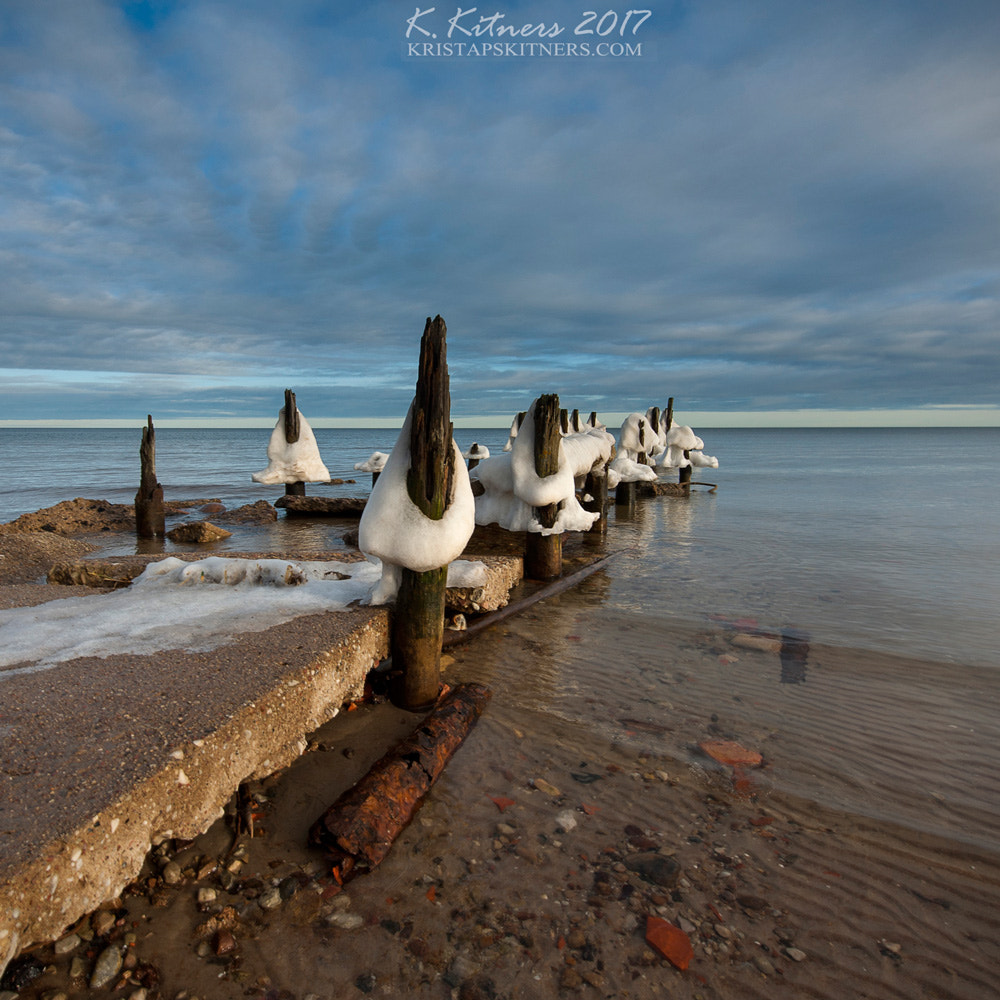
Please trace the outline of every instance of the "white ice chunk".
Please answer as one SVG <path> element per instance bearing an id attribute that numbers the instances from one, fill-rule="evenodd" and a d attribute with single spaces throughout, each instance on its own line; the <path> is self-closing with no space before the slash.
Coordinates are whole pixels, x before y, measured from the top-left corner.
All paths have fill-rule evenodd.
<path id="1" fill-rule="evenodd" d="M 653 432 L 644 414 L 633 412 L 627 416 L 621 427 L 619 437 L 619 450 L 627 452 L 629 457 L 634 460 L 640 453 L 649 453 L 649 448 L 657 442 L 657 437 Z"/>
<path id="2" fill-rule="evenodd" d="M 215 557 L 190 563 L 171 557 L 149 565 L 131 587 L 108 594 L 60 599 L 35 607 L 0 611 L 4 642 L 0 650 L 0 679 L 42 669 L 60 662 L 86 656 L 105 657 L 116 654 L 147 655 L 170 649 L 202 651 L 218 647 L 247 632 L 262 631 L 302 615 L 341 609 L 366 597 L 378 579 L 378 569 L 367 562 L 302 562 L 283 560 L 244 560 Z M 12 664 L 32 664 L 8 670 L 1 669 Z"/>
<path id="3" fill-rule="evenodd" d="M 299 410 L 299 439 L 292 444 L 285 440 L 284 425 L 285 407 L 279 410 L 278 421 L 272 433 L 267 449 L 268 467 L 260 472 L 252 474 L 252 481 L 266 485 L 301 482 L 329 482 L 330 472 L 322 462 L 312 429 Z"/>
<path id="4" fill-rule="evenodd" d="M 412 404 L 397 441 L 367 502 L 359 527 L 359 546 L 366 556 L 379 558 L 383 563 L 407 568 L 415 572 L 425 572 L 445 566 L 459 556 L 464 549 L 475 527 L 475 503 L 467 470 L 457 445 L 452 441 L 455 460 L 452 493 L 443 517 L 438 521 L 428 517 L 411 501 L 407 491 L 406 478 L 410 463 L 409 443 L 412 414 Z"/>
<path id="5" fill-rule="evenodd" d="M 358 471 L 372 473 L 381 473 L 389 456 L 385 453 L 376 450 L 369 458 L 362 462 L 354 463 L 354 469 Z"/>
<path id="6" fill-rule="evenodd" d="M 619 451 L 610 465 L 608 485 L 609 489 L 621 483 L 648 481 L 653 482 L 657 481 L 658 476 L 654 468 L 646 464 L 637 462 L 624 451 Z"/>
<path id="7" fill-rule="evenodd" d="M 708 468 L 719 468 L 719 462 L 717 457 L 704 455 L 702 451 L 698 450 L 694 450 L 689 452 L 690 461 L 692 466 Z"/>

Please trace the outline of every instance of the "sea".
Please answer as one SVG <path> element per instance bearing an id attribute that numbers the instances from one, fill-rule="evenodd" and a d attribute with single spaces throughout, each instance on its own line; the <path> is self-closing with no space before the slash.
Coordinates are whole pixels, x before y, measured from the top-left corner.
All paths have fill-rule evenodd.
<path id="1" fill-rule="evenodd" d="M 634 508 L 610 506 L 606 547 L 619 553 L 605 571 L 521 625 L 520 641 L 547 651 L 544 663 L 524 664 L 524 707 L 545 711 L 594 735 L 611 725 L 593 705 L 606 697 L 619 701 L 618 717 L 657 719 L 675 712 L 720 717 L 733 733 L 798 748 L 775 774 L 787 790 L 834 808 L 900 823 L 990 849 L 998 846 L 1000 811 L 1000 656 L 997 651 L 1000 579 L 1000 428 L 703 429 L 706 454 L 718 457 L 719 469 L 696 469 L 690 495 L 640 500 Z M 0 430 L 0 522 L 77 496 L 131 504 L 138 483 L 140 430 L 4 428 Z M 167 500 L 216 499 L 230 507 L 280 496 L 281 488 L 256 485 L 250 475 L 266 466 L 267 429 L 162 429 L 156 432 L 156 470 Z M 365 496 L 372 477 L 353 468 L 374 452 L 392 450 L 394 429 L 314 429 L 321 455 L 337 485 L 309 484 L 306 492 L 319 496 Z M 281 517 L 272 525 L 243 529 L 214 550 L 329 549 L 330 522 Z M 731 643 L 738 634 L 774 636 L 800 650 L 795 662 Z M 475 442 L 501 452 L 506 429 L 456 429 L 456 441 L 464 451 Z M 144 550 L 118 536 L 104 550 L 118 555 Z M 670 749 L 684 760 L 692 737 L 680 730 Z"/>

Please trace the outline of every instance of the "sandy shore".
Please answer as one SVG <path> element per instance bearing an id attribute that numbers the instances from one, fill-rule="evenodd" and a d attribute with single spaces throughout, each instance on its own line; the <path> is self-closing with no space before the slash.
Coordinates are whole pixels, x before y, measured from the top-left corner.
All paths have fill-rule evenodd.
<path id="1" fill-rule="evenodd" d="M 382 753 L 409 732 L 417 720 L 374 696 L 312 734 L 309 751 L 292 766 L 251 789 L 250 802 L 232 802 L 232 814 L 253 814 L 254 836 L 236 836 L 234 817 L 190 843 L 166 843 L 151 855 L 141 878 L 114 902 L 68 929 L 62 941 L 28 952 L 12 970 L 26 980 L 19 997 L 237 998 L 450 997 L 462 998 L 659 997 L 731 1000 L 758 997 L 982 998 L 1000 995 L 1000 840 L 992 810 L 967 806 L 974 833 L 964 836 L 946 787 L 952 779 L 934 747 L 923 755 L 895 732 L 904 722 L 872 735 L 864 754 L 885 778 L 887 805 L 883 817 L 851 806 L 856 709 L 906 721 L 908 709 L 879 688 L 879 669 L 810 689 L 812 703 L 772 686 L 780 666 L 775 650 L 732 647 L 733 630 L 635 632 L 601 610 L 608 579 L 600 573 L 573 592 L 540 605 L 446 654 L 445 680 L 487 682 L 495 694 L 485 714 L 380 868 L 341 887 L 306 843 L 307 829 Z M 646 941 L 649 918 L 663 918 L 686 933 L 694 954 L 686 969 L 677 968 Z M 761 766 L 735 772 L 698 749 L 709 739 L 729 739 L 764 753 Z M 810 683 L 843 678 L 852 665 L 833 651 L 810 651 Z M 966 800 L 989 801 L 996 779 L 988 746 L 983 766 L 971 759 Z M 609 678 L 622 661 L 638 669 L 636 689 L 623 690 Z M 909 795 L 914 769 L 939 799 Z M 810 779 L 836 792 L 825 806 L 809 795 Z M 89 986 L 96 967 L 113 969 L 104 986 Z M 984 684 L 969 697 L 996 698 L 995 682 Z M 919 663 L 904 666 L 919 687 Z"/>

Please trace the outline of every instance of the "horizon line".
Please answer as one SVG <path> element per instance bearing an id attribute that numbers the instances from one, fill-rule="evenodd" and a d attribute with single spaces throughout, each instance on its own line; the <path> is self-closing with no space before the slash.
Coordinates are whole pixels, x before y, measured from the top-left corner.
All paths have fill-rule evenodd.
<path id="1" fill-rule="evenodd" d="M 740 411 L 674 411 L 674 423 L 696 427 L 736 429 L 865 427 L 876 428 L 909 427 L 1000 427 L 1000 407 L 941 405 L 916 408 L 853 410 L 816 409 Z M 146 427 L 146 418 L 28 418 L 22 419 L 0 419 L 0 428 L 133 429 Z M 208 417 L 154 418 L 154 426 L 165 429 L 265 429 L 275 427 L 274 417 Z M 306 418 L 314 429 L 400 429 L 405 418 L 400 417 L 358 417 L 352 418 L 322 417 Z M 452 418 L 455 429 L 497 429 L 510 427 L 513 416 L 496 414 Z M 629 414 L 627 410 L 597 415 L 608 428 L 619 426 Z"/>

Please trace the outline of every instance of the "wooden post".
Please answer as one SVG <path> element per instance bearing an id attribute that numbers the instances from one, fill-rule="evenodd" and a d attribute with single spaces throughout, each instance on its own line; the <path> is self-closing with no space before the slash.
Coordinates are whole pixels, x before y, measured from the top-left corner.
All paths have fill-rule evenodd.
<path id="1" fill-rule="evenodd" d="M 162 486 L 157 482 L 155 464 L 155 431 L 151 415 L 147 415 L 147 426 L 143 429 L 140 450 L 140 485 L 135 497 L 136 534 L 138 538 L 149 538 L 162 537 L 165 533 L 165 517 Z"/>
<path id="2" fill-rule="evenodd" d="M 407 475 L 407 491 L 410 499 L 426 517 L 439 521 L 444 516 L 454 476 L 453 428 L 450 419 L 450 393 L 446 354 L 446 324 L 438 315 L 433 321 L 428 317 L 421 342 L 419 370 L 412 415 L 410 442 L 410 465 Z M 391 651 L 394 669 L 389 695 L 396 706 L 413 711 L 424 710 L 435 702 L 439 694 L 440 662 L 444 624 L 445 590 L 448 566 L 424 572 L 415 572 L 403 567 L 391 627 Z"/>
<path id="3" fill-rule="evenodd" d="M 534 441 L 535 470 L 538 476 L 545 477 L 558 473 L 561 416 L 558 395 L 553 394 L 540 396 L 535 404 L 534 417 L 535 436 Z M 544 535 L 538 532 L 528 532 L 526 541 L 524 571 L 527 578 L 537 580 L 549 580 L 560 576 L 562 571 L 562 555 L 561 534 L 556 533 Z M 541 508 L 535 508 L 535 513 L 542 526 L 548 528 L 554 526 L 558 513 L 558 504 L 551 504 Z"/>
<path id="4" fill-rule="evenodd" d="M 573 409 L 571 417 L 571 426 L 574 433 L 578 433 L 582 431 L 582 426 L 581 426 L 579 410 L 577 409 Z"/>
<path id="5" fill-rule="evenodd" d="M 692 475 L 692 465 L 679 468 L 679 475 L 678 482 L 687 489 L 689 489 Z M 690 453 L 686 449 L 683 453 L 685 458 L 689 459 Z"/>
<path id="6" fill-rule="evenodd" d="M 585 497 L 580 505 L 586 510 L 599 513 L 599 517 L 586 534 L 584 538 L 585 542 L 600 541 L 606 533 L 607 525 L 607 504 L 608 500 L 607 469 L 608 463 L 604 462 L 599 475 L 594 468 L 586 476 L 583 490 Z"/>
<path id="7" fill-rule="evenodd" d="M 669 397 L 664 419 L 665 429 L 668 433 L 671 428 L 673 415 L 673 405 L 674 401 L 673 397 Z"/>
<path id="8" fill-rule="evenodd" d="M 298 441 L 300 433 L 299 416 L 296 403 L 295 394 L 287 388 L 284 392 L 284 431 L 286 442 L 290 444 Z M 305 496 L 305 483 L 301 482 L 285 483 L 285 496 Z"/>
<path id="9" fill-rule="evenodd" d="M 468 461 L 468 468 L 470 471 L 478 466 L 480 459 L 471 457 Z M 475 452 L 478 448 L 478 442 L 473 442 L 469 452 Z"/>

